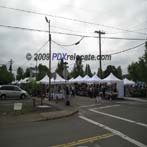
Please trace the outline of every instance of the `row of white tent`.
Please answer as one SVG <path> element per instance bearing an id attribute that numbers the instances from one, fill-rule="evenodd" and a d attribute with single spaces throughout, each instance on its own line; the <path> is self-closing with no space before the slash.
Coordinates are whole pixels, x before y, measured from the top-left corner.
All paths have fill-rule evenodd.
<path id="1" fill-rule="evenodd" d="M 68 84 L 77 83 L 87 83 L 91 84 L 96 83 L 94 84 L 99 83 L 105 83 L 109 82 L 111 83 L 123 81 L 121 80 L 119 79 L 111 73 L 110 72 L 110 76 L 109 74 L 106 78 L 102 79 L 101 79 L 96 75 L 95 75 L 92 77 L 90 77 L 87 75 L 83 77 L 80 76 L 80 75 L 76 78 L 75 79 L 73 78 L 69 79 L 71 80 L 66 80 L 57 74 L 56 75 L 56 79 L 52 78 L 51 79 L 51 83 L 54 84 L 59 84 L 70 83 Z M 43 84 L 48 84 L 49 82 L 49 78 L 46 74 L 45 77 L 39 81 L 37 82 Z M 133 85 L 136 83 L 125 78 L 124 80 L 123 80 L 124 85 Z"/>
<path id="2" fill-rule="evenodd" d="M 71 80 L 66 80 L 57 74 L 56 75 L 56 79 L 52 78 L 51 79 L 51 84 L 66 84 L 64 83 L 68 84 L 81 83 L 93 84 L 102 83 L 116 83 L 118 92 L 118 97 L 123 97 L 124 95 L 124 85 L 132 85 L 136 84 L 134 82 L 127 79 L 121 80 L 119 79 L 111 73 L 110 72 L 110 76 L 109 74 L 106 78 L 102 79 L 101 79 L 96 75 L 95 75 L 92 77 L 90 77 L 87 75 L 83 77 L 79 76 L 78 77 L 74 79 L 74 78 L 69 79 Z M 39 81 L 36 82 L 38 83 L 48 85 L 49 83 L 49 79 L 48 75 L 46 75 Z M 33 78 L 29 79 L 31 78 L 25 78 L 25 79 L 18 81 L 17 80 L 17 84 L 22 84 L 22 83 L 24 84 L 29 83 L 32 79 Z"/>
<path id="3" fill-rule="evenodd" d="M 52 78 L 51 79 L 51 83 L 54 84 L 59 84 L 70 83 L 68 84 L 77 83 L 86 83 L 91 84 L 96 83 L 94 84 L 99 83 L 104 83 L 108 82 L 112 83 L 113 82 L 118 82 L 122 80 L 119 79 L 111 73 L 110 74 L 110 75 L 103 79 L 101 79 L 96 75 L 95 75 L 92 77 L 90 77 L 87 75 L 83 77 L 80 76 L 80 75 L 76 78 L 75 79 L 73 78 L 69 79 L 71 80 L 66 80 L 60 76 L 58 75 L 60 74 L 56 74 L 56 79 Z M 46 75 L 39 81 L 37 82 L 39 83 L 48 85 L 47 84 L 49 83 L 49 79 L 48 75 Z M 32 79 L 28 78 L 24 78 L 26 79 L 22 79 L 19 81 L 15 81 L 14 85 L 15 83 L 19 84 L 23 84 L 21 83 L 25 84 L 31 82 L 29 81 L 33 79 L 31 78 Z M 127 79 L 126 77 L 123 81 L 124 85 L 135 85 L 135 82 L 132 81 Z M 33 80 L 35 80 L 34 78 Z"/>

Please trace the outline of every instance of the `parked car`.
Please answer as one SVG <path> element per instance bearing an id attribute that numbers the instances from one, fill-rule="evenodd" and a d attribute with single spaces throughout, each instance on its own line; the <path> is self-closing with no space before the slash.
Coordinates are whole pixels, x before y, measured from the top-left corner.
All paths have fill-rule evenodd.
<path id="1" fill-rule="evenodd" d="M 13 85 L 1 85 L 0 88 L 0 97 L 1 99 L 12 98 L 18 98 L 23 99 L 29 96 L 27 92 L 26 91 L 22 89 L 17 86 Z"/>

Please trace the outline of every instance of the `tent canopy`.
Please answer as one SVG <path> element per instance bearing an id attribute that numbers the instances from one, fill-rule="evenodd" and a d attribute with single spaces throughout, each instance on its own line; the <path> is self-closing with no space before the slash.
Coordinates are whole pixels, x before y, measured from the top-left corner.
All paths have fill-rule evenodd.
<path id="1" fill-rule="evenodd" d="M 122 80 L 119 79 L 111 73 L 107 76 L 107 77 L 102 80 L 105 82 L 117 82 Z"/>
<path id="2" fill-rule="evenodd" d="M 134 85 L 136 83 L 132 81 L 127 79 L 126 77 L 123 81 L 124 81 L 124 85 Z"/>
<path id="3" fill-rule="evenodd" d="M 56 73 L 56 79 L 54 81 L 55 84 L 61 84 L 66 82 L 66 80 L 60 76 L 60 75 Z"/>
<path id="4" fill-rule="evenodd" d="M 95 74 L 96 75 L 92 75 L 94 76 L 88 80 L 88 82 L 93 83 L 97 83 L 101 82 L 101 79 Z"/>
<path id="5" fill-rule="evenodd" d="M 42 84 L 48 84 L 49 83 L 49 79 L 48 75 L 45 75 L 39 82 Z"/>
<path id="6" fill-rule="evenodd" d="M 74 79 L 73 78 L 73 82 L 76 82 L 81 83 L 83 79 L 80 75 Z"/>
<path id="7" fill-rule="evenodd" d="M 81 82 L 82 81 L 85 83 L 89 82 L 89 81 L 91 78 L 87 75 L 86 75 L 82 78 Z"/>

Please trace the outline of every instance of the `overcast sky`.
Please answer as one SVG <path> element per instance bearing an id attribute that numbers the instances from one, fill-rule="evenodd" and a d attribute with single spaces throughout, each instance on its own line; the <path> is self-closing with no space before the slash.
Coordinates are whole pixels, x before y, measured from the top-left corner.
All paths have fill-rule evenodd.
<path id="1" fill-rule="evenodd" d="M 105 32 L 105 37 L 115 37 L 138 38 L 147 38 L 147 0 L 24 0 L 0 0 L 0 6 L 4 6 L 43 13 L 49 14 L 54 17 L 47 17 L 51 22 L 51 32 L 57 32 L 78 34 L 95 36 L 98 35 L 93 33 L 96 30 L 101 30 Z M 7 64 L 9 67 L 9 60 L 12 59 L 14 60 L 13 67 L 14 73 L 19 66 L 25 68 L 31 66 L 35 66 L 35 62 L 32 60 L 28 62 L 26 59 L 26 55 L 29 51 L 32 55 L 48 40 L 48 33 L 13 29 L 8 28 L 0 27 L 0 64 Z M 48 30 L 48 26 L 43 15 L 40 15 L 23 12 L 0 8 L 0 25 L 5 25 L 44 30 Z M 66 53 L 71 54 L 75 53 L 81 55 L 92 54 L 97 55 L 99 54 L 98 43 L 98 39 L 93 37 L 91 38 L 88 37 L 83 39 L 79 45 L 70 47 L 62 47 L 57 45 L 52 42 L 52 53 Z M 123 73 L 127 73 L 127 68 L 129 64 L 138 60 L 138 57 L 142 56 L 144 52 L 144 46 L 143 46 L 127 52 L 112 56 L 112 61 L 102 61 L 102 68 L 105 69 L 108 64 L 122 67 Z M 107 54 L 112 53 L 126 49 L 137 45 L 146 41 L 140 40 L 135 41 L 133 40 L 120 40 L 102 39 L 102 54 Z M 58 43 L 67 45 L 72 44 L 78 41 L 82 37 L 74 36 L 64 35 L 52 33 L 52 39 Z M 87 61 L 82 64 L 90 64 L 91 68 L 93 72 L 97 72 L 99 65 L 99 61 Z M 96 24 L 102 24 L 100 25 L 95 25 L 77 22 L 59 18 L 54 16 L 59 16 L 67 18 L 76 19 L 83 21 L 92 22 Z M 122 31 L 117 29 L 113 29 L 109 27 L 104 27 L 103 25 L 109 26 L 113 26 L 115 28 L 121 28 L 127 30 L 132 30 L 136 32 L 143 32 L 141 33 L 137 33 Z M 47 45 L 38 53 L 48 53 L 48 45 Z M 52 71 L 54 71 L 56 67 L 57 61 L 52 61 Z M 68 61 L 71 70 L 73 67 L 74 61 Z M 40 63 L 48 65 L 48 61 L 41 62 L 37 62 Z"/>

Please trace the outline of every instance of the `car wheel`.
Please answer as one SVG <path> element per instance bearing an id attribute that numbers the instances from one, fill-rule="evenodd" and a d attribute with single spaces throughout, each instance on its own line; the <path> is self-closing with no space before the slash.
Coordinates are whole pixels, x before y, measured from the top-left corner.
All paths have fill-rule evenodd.
<path id="1" fill-rule="evenodd" d="M 2 96 L 1 94 L 1 99 L 4 100 L 6 99 L 6 95 L 4 93 Z"/>
<path id="2" fill-rule="evenodd" d="M 23 94 L 19 97 L 22 99 L 26 98 L 26 96 L 27 95 Z"/>

